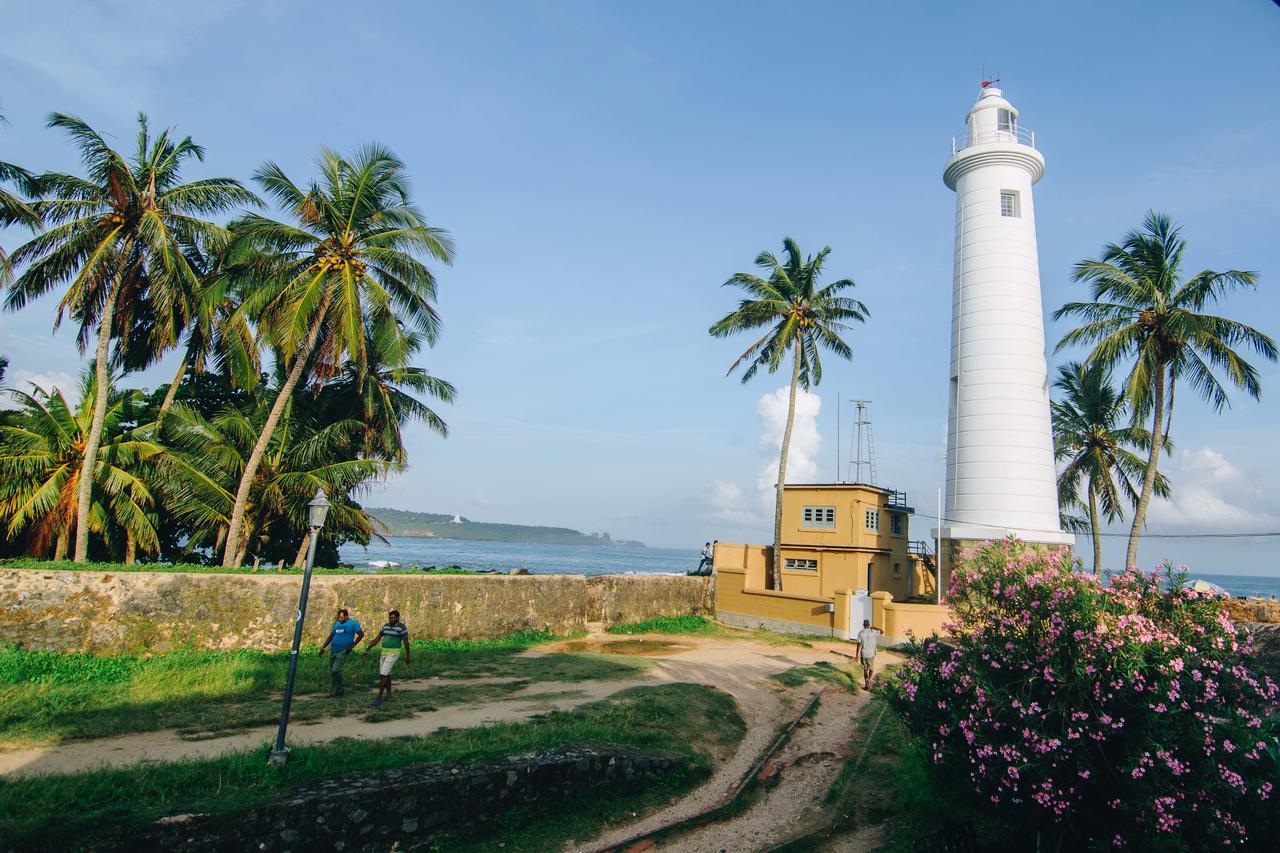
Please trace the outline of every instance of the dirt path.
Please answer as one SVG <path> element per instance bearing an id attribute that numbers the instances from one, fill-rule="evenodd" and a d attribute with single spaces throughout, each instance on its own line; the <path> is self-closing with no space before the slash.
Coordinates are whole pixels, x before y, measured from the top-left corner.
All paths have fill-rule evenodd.
<path id="1" fill-rule="evenodd" d="M 732 757 L 720 765 L 712 779 L 669 807 L 612 830 L 588 843 L 568 843 L 564 850 L 583 851 L 600 850 L 646 832 L 651 832 L 719 805 L 774 738 L 780 727 L 816 693 L 821 692 L 819 708 L 794 730 L 784 748 L 763 768 L 764 792 L 745 812 L 667 839 L 655 847 L 639 848 L 714 853 L 763 849 L 796 836 L 807 824 L 820 825 L 825 798 L 854 744 L 853 718 L 869 699 L 869 694 L 810 684 L 786 690 L 765 678 L 781 658 L 794 665 L 822 660 L 847 668 L 850 662 L 847 643 L 816 643 L 812 650 L 773 649 L 774 655 L 758 650 L 753 658 L 739 659 L 731 650 L 709 647 L 705 651 L 716 656 L 727 654 L 735 659 L 733 670 L 740 678 L 716 685 L 735 695 L 748 723 L 748 734 Z M 877 849 L 883 841 L 882 827 L 867 827 L 826 842 L 825 850 L 860 853 Z M 884 653 L 877 667 L 898 661 L 898 655 Z"/>
<path id="2" fill-rule="evenodd" d="M 760 850 L 793 836 L 807 824 L 817 822 L 823 815 L 824 798 L 850 753 L 852 738 L 852 718 L 857 709 L 867 701 L 867 693 L 852 694 L 837 687 L 823 690 L 818 709 L 794 731 L 780 753 L 765 766 L 760 777 L 765 784 L 763 795 L 744 812 L 725 821 L 708 825 L 660 844 L 658 849 L 696 853 L 718 853 L 729 850 Z"/>
<path id="3" fill-rule="evenodd" d="M 650 670 L 629 679 L 568 682 L 535 682 L 505 698 L 455 705 L 407 717 L 375 722 L 349 717 L 328 718 L 290 726 L 290 744 L 317 743 L 340 738 L 373 739 L 430 733 L 444 727 L 463 728 L 493 723 L 522 721 L 551 710 L 566 710 L 605 698 L 630 687 L 676 682 L 697 682 L 717 687 L 735 695 L 749 730 L 735 753 L 723 762 L 712 781 L 693 793 L 715 799 L 743 774 L 770 739 L 788 704 L 767 676 L 796 666 L 820 660 L 839 661 L 822 648 L 780 647 L 750 641 L 679 638 L 680 650 L 653 659 Z M 0 778 L 69 773 L 100 767 L 124 766 L 142 761 L 154 762 L 215 757 L 230 752 L 258 747 L 274 738 L 275 726 L 266 726 L 193 741 L 169 729 L 110 738 L 66 742 L 55 746 L 0 752 Z M 508 682 L 523 679 L 480 678 L 474 679 L 421 679 L 398 682 L 397 689 L 430 691 L 435 686 Z M 618 639 L 606 636 L 587 638 L 605 643 Z M 671 637 L 652 637 L 656 643 L 669 642 Z M 532 653 L 557 652 L 556 645 Z"/>

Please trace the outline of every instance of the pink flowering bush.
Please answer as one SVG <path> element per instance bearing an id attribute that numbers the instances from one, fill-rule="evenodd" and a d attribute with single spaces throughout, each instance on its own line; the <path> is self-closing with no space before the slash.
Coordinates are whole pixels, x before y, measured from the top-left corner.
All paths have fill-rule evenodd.
<path id="1" fill-rule="evenodd" d="M 951 595 L 956 617 L 948 638 L 913 642 L 898 678 L 885 687 L 890 702 L 951 784 L 972 790 L 984 807 L 1022 833 L 1039 836 L 1042 849 L 1112 847 L 1140 850 L 1269 849 L 1280 826 L 1280 687 L 1252 669 L 1248 637 L 1225 617 L 1220 598 L 1183 589 L 1169 566 L 1163 575 L 1132 571 L 1113 577 L 1106 588 L 1090 575 L 1075 573 L 1068 558 L 1010 540 L 991 543 L 955 570 Z"/>

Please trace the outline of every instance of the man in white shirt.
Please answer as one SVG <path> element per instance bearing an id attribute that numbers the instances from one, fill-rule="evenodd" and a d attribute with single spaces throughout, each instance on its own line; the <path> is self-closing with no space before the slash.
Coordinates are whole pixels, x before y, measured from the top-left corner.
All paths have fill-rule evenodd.
<path id="1" fill-rule="evenodd" d="M 882 633 L 879 629 L 872 627 L 869 620 L 864 620 L 862 630 L 857 633 L 856 641 L 858 656 L 863 669 L 864 679 L 864 689 L 871 690 L 873 670 L 878 638 Z"/>

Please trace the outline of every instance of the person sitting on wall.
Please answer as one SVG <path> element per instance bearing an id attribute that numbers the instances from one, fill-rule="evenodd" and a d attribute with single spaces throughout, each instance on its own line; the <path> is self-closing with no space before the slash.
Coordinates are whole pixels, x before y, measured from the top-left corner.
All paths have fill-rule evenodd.
<path id="1" fill-rule="evenodd" d="M 871 626 L 870 620 L 863 619 L 863 629 L 858 632 L 856 639 L 857 653 L 864 673 L 864 689 L 870 690 L 872 685 L 875 655 L 877 648 L 877 639 L 883 632 Z"/>
<path id="2" fill-rule="evenodd" d="M 345 607 L 337 610 L 337 618 L 320 649 L 321 653 L 332 644 L 330 654 L 330 669 L 332 683 L 330 697 L 341 697 L 344 693 L 344 686 L 342 672 L 349 652 L 360 643 L 365 635 L 358 621 L 349 618 L 349 612 Z"/>
<path id="3" fill-rule="evenodd" d="M 700 561 L 695 574 L 704 574 L 703 570 L 711 566 L 713 561 L 712 542 L 707 542 L 701 552 L 700 557 Z"/>
<path id="4" fill-rule="evenodd" d="M 403 652 L 406 665 L 411 666 L 410 644 L 407 626 L 400 619 L 399 610 L 391 610 L 388 615 L 388 622 L 370 640 L 366 654 L 371 652 L 375 642 L 381 641 L 381 648 L 379 669 L 380 677 L 378 693 L 371 706 L 379 707 L 383 701 L 390 701 L 392 694 L 391 671 Z"/>

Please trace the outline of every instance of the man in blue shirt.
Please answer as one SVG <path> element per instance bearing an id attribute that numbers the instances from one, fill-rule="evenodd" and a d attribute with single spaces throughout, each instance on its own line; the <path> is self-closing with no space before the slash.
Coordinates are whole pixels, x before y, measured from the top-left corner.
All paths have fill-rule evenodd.
<path id="1" fill-rule="evenodd" d="M 348 610 L 344 608 L 337 611 L 337 619 L 320 650 L 323 655 L 325 648 L 331 645 L 330 658 L 330 668 L 332 683 L 331 696 L 342 696 L 344 692 L 342 671 L 350 650 L 362 640 L 364 634 L 358 621 L 349 618 Z"/>

